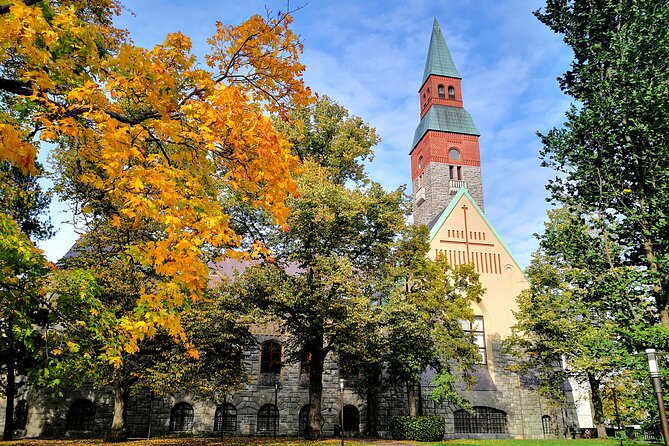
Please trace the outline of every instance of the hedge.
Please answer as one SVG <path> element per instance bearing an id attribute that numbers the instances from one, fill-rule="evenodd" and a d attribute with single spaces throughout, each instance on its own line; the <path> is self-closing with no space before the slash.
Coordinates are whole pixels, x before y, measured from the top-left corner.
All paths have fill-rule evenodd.
<path id="1" fill-rule="evenodd" d="M 391 430 L 392 438 L 396 440 L 411 440 L 428 442 L 441 441 L 445 433 L 445 421 L 444 417 L 433 415 L 412 417 L 408 416 L 396 416 L 391 418 Z"/>

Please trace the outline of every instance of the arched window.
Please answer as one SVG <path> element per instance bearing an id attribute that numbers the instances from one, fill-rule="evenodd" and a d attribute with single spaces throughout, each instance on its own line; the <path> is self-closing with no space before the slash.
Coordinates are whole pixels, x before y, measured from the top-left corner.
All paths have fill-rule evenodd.
<path id="1" fill-rule="evenodd" d="M 551 422 L 551 417 L 547 415 L 543 415 L 545 416 L 542 416 L 542 426 L 544 435 L 548 435 L 552 433 Z"/>
<path id="2" fill-rule="evenodd" d="M 266 404 L 261 407 L 258 412 L 257 427 L 257 431 L 260 433 L 274 433 L 278 431 L 279 421 L 279 414 L 278 410 L 276 406 L 272 404 Z"/>
<path id="3" fill-rule="evenodd" d="M 229 403 L 225 403 L 217 407 L 215 414 L 214 427 L 214 432 L 235 432 L 237 429 L 237 411 L 235 406 Z"/>
<path id="4" fill-rule="evenodd" d="M 424 166 L 424 159 L 422 155 L 419 157 L 418 163 L 419 169 L 422 169 Z"/>
<path id="5" fill-rule="evenodd" d="M 487 407 L 474 407 L 474 413 L 470 413 L 463 410 L 458 410 L 454 412 L 455 433 L 470 433 L 493 434 L 503 434 L 508 433 L 507 420 L 507 414 L 500 410 Z"/>
<path id="6" fill-rule="evenodd" d="M 455 90 L 453 86 L 449 86 L 448 89 L 448 98 L 451 100 L 455 100 Z"/>
<path id="7" fill-rule="evenodd" d="M 343 409 L 343 430 L 346 432 L 358 432 L 360 423 L 360 417 L 358 409 L 352 405 L 345 405 Z"/>
<path id="8" fill-rule="evenodd" d="M 83 398 L 72 403 L 68 411 L 67 418 L 66 429 L 70 430 L 89 431 L 93 430 L 95 419 L 96 406 L 89 400 Z"/>
<path id="9" fill-rule="evenodd" d="M 445 98 L 445 91 L 444 86 L 440 84 L 439 86 L 438 84 L 438 97 L 441 98 Z"/>
<path id="10" fill-rule="evenodd" d="M 188 403 L 182 402 L 175 405 L 171 410 L 170 419 L 169 430 L 173 432 L 184 431 L 190 431 L 193 426 L 194 414 L 193 407 Z"/>
<path id="11" fill-rule="evenodd" d="M 14 418 L 14 429 L 21 430 L 25 430 L 26 428 L 28 412 L 28 402 L 24 399 L 20 399 L 17 403 L 15 407 Z"/>
<path id="12" fill-rule="evenodd" d="M 305 405 L 301 407 L 299 414 L 299 433 L 301 434 L 305 432 L 309 424 L 309 405 Z"/>

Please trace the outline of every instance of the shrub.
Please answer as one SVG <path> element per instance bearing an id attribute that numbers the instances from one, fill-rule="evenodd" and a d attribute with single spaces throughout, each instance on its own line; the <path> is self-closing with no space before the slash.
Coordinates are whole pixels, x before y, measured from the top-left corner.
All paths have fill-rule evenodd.
<path id="1" fill-rule="evenodd" d="M 392 417 L 391 422 L 391 432 L 393 439 L 399 440 L 430 441 L 441 441 L 445 433 L 445 420 L 443 417 L 434 415 L 420 416 L 415 417 L 405 416 L 400 416 Z"/>

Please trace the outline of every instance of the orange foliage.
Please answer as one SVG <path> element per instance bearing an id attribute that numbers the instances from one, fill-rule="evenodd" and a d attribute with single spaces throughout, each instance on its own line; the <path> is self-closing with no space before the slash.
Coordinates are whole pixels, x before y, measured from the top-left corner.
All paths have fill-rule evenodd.
<path id="1" fill-rule="evenodd" d="M 119 361 L 120 351 L 136 352 L 138 341 L 162 328 L 185 342 L 178 312 L 192 300 L 199 298 L 208 284 L 209 273 L 204 252 L 231 256 L 240 242 L 219 199 L 232 191 L 255 206 L 271 212 L 280 224 L 287 219 L 286 197 L 297 192 L 291 174 L 298 165 L 285 138 L 275 129 L 266 113 L 285 115 L 287 104 L 308 105 L 311 95 L 300 77 L 304 68 L 297 59 L 302 47 L 288 26 L 291 20 L 287 14 L 268 20 L 256 15 L 238 27 L 218 25 L 217 33 L 209 40 L 212 50 L 206 61 L 214 72 L 196 68 L 189 38 L 179 33 L 170 34 L 163 43 L 148 51 L 126 42 L 124 32 L 111 27 L 110 16 L 120 6 L 113 0 L 52 2 L 50 11 L 14 0 L 8 12 L 0 15 L 0 64 L 11 66 L 15 83 L 10 91 L 23 110 L 29 110 L 31 119 L 22 121 L 0 111 L 0 158 L 32 171 L 40 140 L 59 144 L 58 156 L 91 166 L 77 180 L 103 193 L 112 205 L 108 216 L 115 224 L 151 222 L 162 232 L 154 241 L 129 245 L 126 252 L 136 262 L 152 269 L 164 279 L 156 288 L 143 290 L 135 313 L 120 320 L 121 342 L 111 344 L 108 352 L 111 362 Z M 84 214 L 93 208 L 82 206 Z"/>

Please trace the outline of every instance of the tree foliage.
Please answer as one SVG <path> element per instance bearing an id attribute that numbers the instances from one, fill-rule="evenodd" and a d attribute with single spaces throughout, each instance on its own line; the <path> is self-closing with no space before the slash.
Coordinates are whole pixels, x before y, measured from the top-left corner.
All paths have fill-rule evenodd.
<path id="1" fill-rule="evenodd" d="M 561 89 L 579 102 L 568 113 L 564 126 L 540 136 L 544 145 L 541 155 L 545 165 L 563 174 L 548 184 L 552 200 L 583 213 L 590 213 L 605 221 L 617 245 L 625 248 L 619 258 L 626 264 L 648 272 L 639 276 L 639 286 L 651 286 L 649 293 L 655 301 L 658 320 L 669 325 L 669 286 L 667 268 L 669 256 L 666 233 L 668 229 L 669 153 L 666 136 L 669 132 L 666 116 L 669 112 L 669 4 L 652 0 L 584 1 L 549 0 L 544 10 L 537 12 L 538 18 L 555 32 L 562 34 L 575 55 L 571 68 L 560 80 Z"/>
<path id="2" fill-rule="evenodd" d="M 287 103 L 305 105 L 311 98 L 300 77 L 304 68 L 297 59 L 302 45 L 289 27 L 291 19 L 287 13 L 265 18 L 256 15 L 237 27 L 218 24 L 216 34 L 209 39 L 208 69 L 199 68 L 190 50 L 190 40 L 181 33 L 169 34 L 164 43 L 147 50 L 133 45 L 124 31 L 114 28 L 111 21 L 121 6 L 114 0 L 66 1 L 12 1 L 0 6 L 0 98 L 0 158 L 34 173 L 34 158 L 41 142 L 55 143 L 57 190 L 72 201 L 84 230 L 95 229 L 98 219 L 109 220 L 118 228 L 152 225 L 156 236 L 126 245 L 124 251 L 133 262 L 154 271 L 159 278 L 153 287 L 139 291 L 135 311 L 122 317 L 117 326 L 119 342 L 107 344 L 109 359 L 118 362 L 122 351 L 136 352 L 141 340 L 163 330 L 178 339 L 185 339 L 178 314 L 192 301 L 201 298 L 208 285 L 208 260 L 233 254 L 240 242 L 220 199 L 233 192 L 281 223 L 287 218 L 286 198 L 297 191 L 290 172 L 299 164 L 287 141 L 275 128 L 267 114 L 287 115 Z"/>

